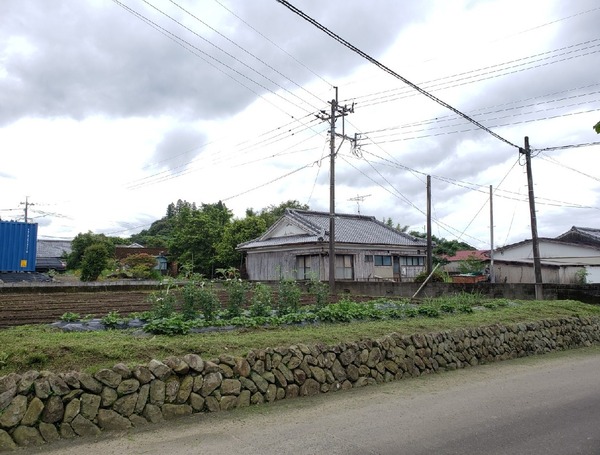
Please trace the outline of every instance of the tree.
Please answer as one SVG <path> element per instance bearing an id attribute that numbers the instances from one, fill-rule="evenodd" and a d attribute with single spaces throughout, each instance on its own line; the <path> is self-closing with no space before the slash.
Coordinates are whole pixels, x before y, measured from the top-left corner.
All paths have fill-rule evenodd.
<path id="1" fill-rule="evenodd" d="M 81 281 L 96 281 L 104 269 L 106 268 L 110 254 L 107 245 L 102 243 L 94 243 L 86 248 L 82 257 L 81 264 Z"/>
<path id="2" fill-rule="evenodd" d="M 225 227 L 222 238 L 216 247 L 218 262 L 226 267 L 233 267 L 240 268 L 242 261 L 242 253 L 235 250 L 238 244 L 257 238 L 267 230 L 267 224 L 263 217 L 255 216 L 247 216 L 242 219 L 235 219 Z"/>
<path id="3" fill-rule="evenodd" d="M 202 204 L 200 209 L 193 207 L 184 207 L 175 215 L 172 235 L 169 241 L 169 252 L 181 264 L 191 264 L 191 271 L 209 276 L 213 276 L 215 268 L 222 266 L 217 259 L 216 245 L 221 241 L 225 227 L 229 224 L 233 213 L 220 201 L 215 204 Z"/>
<path id="4" fill-rule="evenodd" d="M 457 240 L 447 240 L 444 238 L 439 238 L 433 235 L 432 236 L 432 241 L 436 245 L 433 249 L 434 256 L 437 256 L 436 260 L 441 263 L 439 256 L 454 256 L 458 250 L 476 250 L 475 248 L 465 242 L 461 242 Z M 420 238 L 426 238 L 426 234 L 415 231 L 411 231 L 409 234 L 415 237 Z"/>
<path id="5" fill-rule="evenodd" d="M 122 241 L 122 239 L 114 240 L 102 234 L 95 234 L 90 231 L 86 233 L 81 233 L 76 236 L 71 243 L 72 251 L 67 257 L 67 266 L 70 270 L 81 268 L 83 259 L 86 249 L 92 245 L 97 244 L 103 245 L 107 251 L 109 255 L 114 255 L 114 245 Z"/>
<path id="6" fill-rule="evenodd" d="M 271 205 L 265 208 L 260 211 L 259 216 L 263 218 L 267 224 L 267 228 L 274 224 L 277 220 L 283 216 L 287 208 L 302 210 L 308 210 L 309 206 L 305 204 L 301 204 L 298 200 L 289 200 L 278 205 Z"/>

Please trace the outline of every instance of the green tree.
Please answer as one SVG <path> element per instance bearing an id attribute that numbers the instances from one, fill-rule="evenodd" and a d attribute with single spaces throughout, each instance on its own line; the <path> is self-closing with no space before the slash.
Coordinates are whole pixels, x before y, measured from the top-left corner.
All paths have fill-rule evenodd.
<path id="1" fill-rule="evenodd" d="M 96 281 L 104 269 L 106 268 L 110 254 L 106 244 L 100 243 L 94 243 L 85 249 L 81 262 L 81 280 L 86 282 L 91 281 Z"/>
<path id="2" fill-rule="evenodd" d="M 267 228 L 274 224 L 277 220 L 283 216 L 287 208 L 302 210 L 308 210 L 309 206 L 305 204 L 301 204 L 298 200 L 289 200 L 288 201 L 281 203 L 278 205 L 271 205 L 263 209 L 259 212 L 259 216 L 263 218 L 266 222 Z"/>
<path id="3" fill-rule="evenodd" d="M 215 204 L 202 204 L 201 208 L 185 207 L 175 215 L 172 235 L 169 241 L 170 254 L 180 263 L 191 263 L 193 272 L 212 277 L 216 268 L 221 266 L 218 261 L 216 249 L 216 245 L 221 241 L 225 228 L 231 220 L 232 212 L 220 201 Z"/>
<path id="4" fill-rule="evenodd" d="M 456 240 L 448 240 L 444 238 L 439 238 L 433 235 L 432 236 L 432 242 L 436 244 L 433 250 L 434 258 L 434 262 L 444 262 L 441 256 L 454 256 L 458 250 L 477 250 L 467 243 Z M 418 238 L 426 238 L 426 234 L 415 231 L 411 231 L 409 234 Z"/>
<path id="5" fill-rule="evenodd" d="M 261 217 L 253 215 L 240 219 L 234 219 L 232 222 L 225 226 L 222 238 L 216 246 L 217 259 L 220 264 L 225 267 L 240 267 L 243 259 L 242 253 L 236 250 L 237 245 L 256 238 L 263 234 L 267 229 L 267 225 L 265 219 Z"/>
<path id="6" fill-rule="evenodd" d="M 122 239 L 112 239 L 102 234 L 95 234 L 90 231 L 86 233 L 81 233 L 76 236 L 71 243 L 72 251 L 67 257 L 67 266 L 70 270 L 81 268 L 84 254 L 87 248 L 95 244 L 100 244 L 104 246 L 110 256 L 114 256 L 114 247 L 116 243 L 122 242 Z"/>

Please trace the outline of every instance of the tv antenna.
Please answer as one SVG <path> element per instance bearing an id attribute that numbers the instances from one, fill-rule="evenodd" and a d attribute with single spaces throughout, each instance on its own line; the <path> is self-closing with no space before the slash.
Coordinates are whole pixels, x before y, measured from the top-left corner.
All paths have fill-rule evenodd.
<path id="1" fill-rule="evenodd" d="M 353 201 L 357 203 L 357 208 L 359 216 L 360 214 L 360 202 L 364 202 L 364 201 L 366 198 L 371 196 L 371 194 L 367 194 L 369 195 L 358 195 L 355 197 L 348 199 L 348 201 Z"/>

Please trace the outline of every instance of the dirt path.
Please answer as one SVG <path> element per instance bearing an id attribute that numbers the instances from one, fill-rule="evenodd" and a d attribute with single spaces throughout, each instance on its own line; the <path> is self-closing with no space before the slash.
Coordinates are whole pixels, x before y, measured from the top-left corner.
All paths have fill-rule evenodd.
<path id="1" fill-rule="evenodd" d="M 117 435 L 113 433 L 96 440 L 68 441 L 26 452 L 68 455 L 217 454 L 341 454 L 345 455 L 372 454 L 542 454 L 546 455 L 571 454 L 600 455 L 600 346 L 573 351 L 517 360 L 328 395 L 280 402 L 227 413 L 198 415 L 161 425 Z"/>

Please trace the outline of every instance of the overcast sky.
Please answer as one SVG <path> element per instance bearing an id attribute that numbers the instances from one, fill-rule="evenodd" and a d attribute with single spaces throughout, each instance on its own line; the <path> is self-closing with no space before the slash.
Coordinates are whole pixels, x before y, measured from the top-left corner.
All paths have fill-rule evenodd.
<path id="1" fill-rule="evenodd" d="M 39 237 L 68 238 L 87 231 L 127 237 L 165 215 L 167 205 L 180 199 L 200 204 L 222 201 L 240 218 L 250 206 L 257 210 L 292 198 L 324 212 L 329 210 L 329 125 L 315 117 L 322 110 L 328 112 L 337 86 L 340 103 L 355 110 L 335 126 L 349 136 L 359 135 L 358 148 L 337 137 L 336 180 L 336 211 L 388 218 L 422 233 L 426 224 L 426 175 L 432 178 L 433 235 L 450 239 L 458 238 L 478 248 L 490 248 L 489 186 L 493 186 L 494 245 L 501 246 L 531 237 L 526 170 L 518 149 L 530 137 L 539 236 L 555 237 L 574 225 L 600 228 L 600 146 L 558 148 L 600 141 L 592 127 L 600 118 L 600 8 L 596 0 L 486 0 L 400 2 L 391 0 L 292 0 L 294 6 L 390 69 L 496 133 L 500 140 L 418 92 L 342 45 L 274 0 L 27 0 L 0 1 L 0 218 L 22 220 L 27 197 L 29 219 L 39 223 Z"/>

